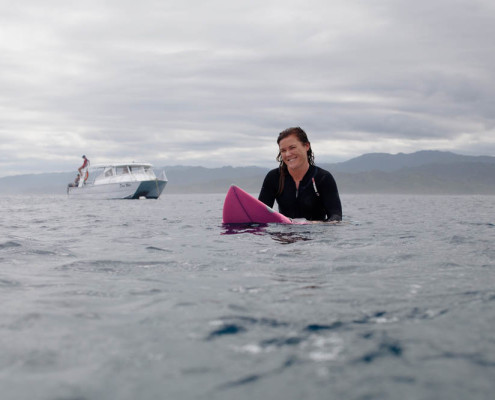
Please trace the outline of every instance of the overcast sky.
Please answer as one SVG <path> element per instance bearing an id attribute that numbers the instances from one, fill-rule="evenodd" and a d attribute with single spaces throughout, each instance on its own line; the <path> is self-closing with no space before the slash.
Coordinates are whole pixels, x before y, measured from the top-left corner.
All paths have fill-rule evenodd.
<path id="1" fill-rule="evenodd" d="M 157 165 L 202 165 L 207 167 L 255 165 L 276 167 L 277 133 L 290 126 L 301 126 L 308 134 L 318 162 L 342 161 L 369 152 L 407 153 L 425 149 L 449 150 L 462 154 L 495 156 L 495 2 L 491 0 L 280 0 L 175 0 L 83 0 L 31 0 L 13 1 L 0 0 L 0 176 L 37 172 L 71 171 L 80 165 L 83 153 L 94 163 L 121 160 L 149 161 Z"/>

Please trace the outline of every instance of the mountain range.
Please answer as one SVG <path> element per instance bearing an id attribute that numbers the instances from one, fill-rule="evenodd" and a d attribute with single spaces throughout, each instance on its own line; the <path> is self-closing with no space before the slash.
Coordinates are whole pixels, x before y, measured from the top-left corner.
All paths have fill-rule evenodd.
<path id="1" fill-rule="evenodd" d="M 393 193 L 416 194 L 495 194 L 495 157 L 487 156 L 469 156 L 440 151 L 425 150 L 407 154 L 370 153 L 339 163 L 317 165 L 332 172 L 341 193 Z M 165 169 L 169 181 L 164 193 L 225 193 L 231 184 L 235 184 L 252 193 L 259 192 L 263 179 L 269 169 L 261 167 L 230 167 L 212 168 L 185 166 L 165 166 L 154 170 L 158 173 Z M 67 183 L 74 180 L 76 172 L 72 172 L 19 175 L 0 178 L 0 194 L 65 194 Z"/>

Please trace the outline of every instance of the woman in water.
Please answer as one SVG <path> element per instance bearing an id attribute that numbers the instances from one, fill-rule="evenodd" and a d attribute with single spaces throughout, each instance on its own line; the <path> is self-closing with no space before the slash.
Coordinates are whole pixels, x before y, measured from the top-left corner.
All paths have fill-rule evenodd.
<path id="1" fill-rule="evenodd" d="M 327 171 L 314 165 L 314 156 L 306 133 L 299 127 L 293 127 L 285 130 L 279 134 L 277 141 L 279 148 L 279 153 L 276 159 L 280 163 L 279 167 L 270 171 L 266 176 L 258 199 L 272 208 L 276 199 L 280 213 L 290 218 L 306 218 L 307 220 L 342 221 L 342 208 L 336 183 L 332 175 Z"/>

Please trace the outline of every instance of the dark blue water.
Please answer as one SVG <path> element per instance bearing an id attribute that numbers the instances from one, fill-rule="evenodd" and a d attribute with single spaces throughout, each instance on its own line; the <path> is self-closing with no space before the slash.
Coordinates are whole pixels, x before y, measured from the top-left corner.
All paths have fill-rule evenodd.
<path id="1" fill-rule="evenodd" d="M 224 195 L 164 195 L 158 200 L 124 201 L 77 201 L 64 197 L 0 197 L 0 398 L 6 399 L 88 400 L 94 399 L 492 399 L 495 388 L 495 196 L 343 196 L 344 222 L 338 226 L 326 225 L 223 227 L 220 220 Z"/>

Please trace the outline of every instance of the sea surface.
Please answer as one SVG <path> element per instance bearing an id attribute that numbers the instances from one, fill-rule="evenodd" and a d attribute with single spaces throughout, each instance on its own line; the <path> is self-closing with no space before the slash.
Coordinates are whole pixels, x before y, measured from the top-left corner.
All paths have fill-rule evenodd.
<path id="1" fill-rule="evenodd" d="M 0 396 L 2 400 L 177 399 L 493 399 L 495 391 L 495 196 L 341 195 L 345 220 L 339 224 L 245 226 L 223 227 L 221 218 L 224 195 L 174 195 L 165 192 L 159 200 L 86 201 L 59 196 L 0 196 Z"/>

